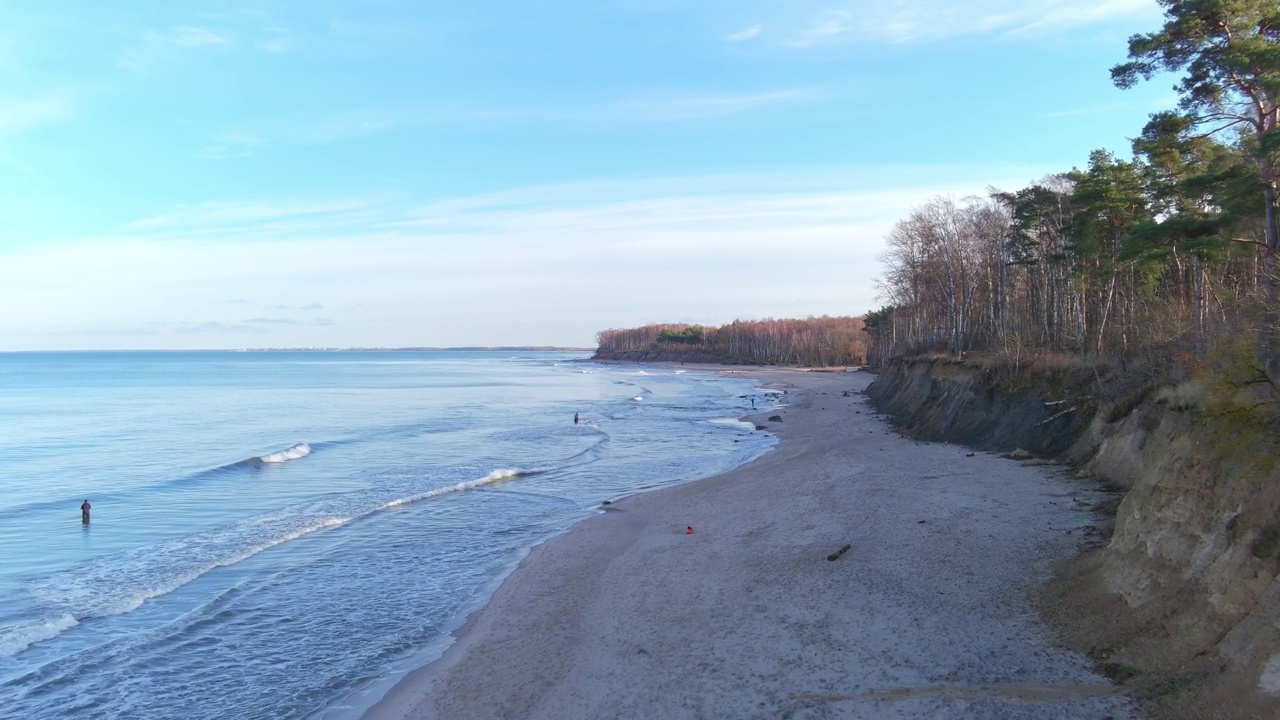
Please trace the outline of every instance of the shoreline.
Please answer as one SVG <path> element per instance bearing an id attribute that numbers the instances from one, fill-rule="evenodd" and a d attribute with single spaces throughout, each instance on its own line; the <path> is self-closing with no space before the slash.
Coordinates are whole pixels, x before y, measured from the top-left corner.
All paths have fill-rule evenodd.
<path id="1" fill-rule="evenodd" d="M 531 549 L 482 606 L 470 613 L 441 657 L 406 674 L 363 714 L 364 720 L 450 718 L 769 717 L 790 713 L 816 717 L 938 717 L 969 715 L 978 707 L 1015 708 L 1019 717 L 1138 716 L 1113 684 L 1090 671 L 1088 659 L 1057 646 L 1033 599 L 1056 561 L 1075 556 L 1091 521 L 1088 484 L 957 446 L 921 443 L 897 435 L 873 412 L 861 391 L 871 381 L 868 373 L 811 373 L 796 369 L 719 367 L 703 369 L 756 378 L 762 387 L 787 389 L 788 406 L 743 417 L 778 434 L 774 450 L 724 474 L 628 496 Z"/>
<path id="2" fill-rule="evenodd" d="M 403 693 L 439 668 L 450 652 L 472 628 L 477 617 L 488 607 L 499 590 L 542 546 L 573 531 L 579 525 L 619 509 L 613 505 L 640 495 L 671 489 L 717 477 L 720 473 L 675 485 L 634 490 L 624 495 L 607 500 L 592 514 L 527 548 L 510 563 L 507 570 L 487 584 L 473 601 L 466 604 L 458 615 L 444 627 L 444 634 L 431 643 L 415 651 L 401 668 L 389 677 L 380 679 L 360 689 L 321 713 L 322 720 L 376 720 L 402 717 L 400 709 L 384 707 L 389 697 L 398 692 Z M 589 360 L 608 365 L 634 365 L 640 367 L 654 367 L 681 372 L 706 373 L 732 376 L 745 371 L 756 375 L 761 368 L 710 363 L 658 362 L 640 363 L 606 360 Z M 758 427 L 779 410 L 763 410 L 735 418 Z M 764 369 L 781 373 L 811 372 L 803 367 L 772 366 Z M 784 394 L 784 390 L 771 388 L 762 380 L 756 391 L 762 394 Z M 777 437 L 781 428 L 776 424 L 765 429 Z M 814 372 L 842 372 L 846 371 L 823 368 Z M 776 450 L 776 446 L 764 451 L 766 455 Z M 744 465 L 759 461 L 758 457 L 748 461 Z M 414 657 L 426 659 L 415 662 Z"/>

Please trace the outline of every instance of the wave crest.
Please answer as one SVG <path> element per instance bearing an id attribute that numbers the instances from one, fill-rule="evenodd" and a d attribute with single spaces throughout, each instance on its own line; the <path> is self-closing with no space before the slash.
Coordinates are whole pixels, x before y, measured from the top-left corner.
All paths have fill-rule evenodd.
<path id="1" fill-rule="evenodd" d="M 19 624 L 0 630 L 0 657 L 8 657 L 23 651 L 35 643 L 55 637 L 66 630 L 79 624 L 78 620 L 70 614 L 65 614 L 55 618 L 47 618 Z"/>
<path id="2" fill-rule="evenodd" d="M 17 654 L 34 644 L 52 638 L 79 624 L 82 619 L 130 613 L 149 600 L 170 593 L 214 569 L 236 564 L 263 551 L 320 530 L 339 526 L 376 512 L 451 493 L 460 492 L 510 480 L 521 476 L 538 474 L 538 470 L 497 469 L 480 478 L 448 485 L 394 500 L 374 499 L 362 494 L 328 497 L 189 535 L 107 556 L 69 572 L 35 580 L 30 592 L 47 613 L 44 618 L 0 629 L 0 658 Z M 302 443 L 277 455 L 308 447 Z"/>
<path id="3" fill-rule="evenodd" d="M 305 457 L 311 453 L 311 447 L 306 443 L 298 443 L 286 449 L 261 456 L 257 458 L 260 462 L 270 464 L 278 464 Z"/>
<path id="4" fill-rule="evenodd" d="M 384 508 L 391 508 L 400 506 L 450 493 L 461 492 L 504 481 L 532 473 L 514 469 L 500 469 L 493 471 L 486 476 L 476 480 L 466 481 L 443 487 L 433 489 L 420 494 L 391 501 L 383 505 Z"/>

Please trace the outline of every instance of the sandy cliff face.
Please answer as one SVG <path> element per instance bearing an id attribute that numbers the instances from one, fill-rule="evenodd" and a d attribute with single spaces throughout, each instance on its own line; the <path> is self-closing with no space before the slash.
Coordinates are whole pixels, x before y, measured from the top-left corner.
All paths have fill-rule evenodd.
<path id="1" fill-rule="evenodd" d="M 1124 482 L 1132 487 L 1119 507 L 1115 532 L 1109 546 L 1103 551 L 1098 571 L 1104 589 L 1121 597 L 1138 622 L 1170 634 L 1160 648 L 1165 663 L 1196 673 L 1213 671 L 1213 661 L 1243 675 L 1257 693 L 1280 696 L 1280 477 L 1273 391 L 1266 385 L 1220 394 L 1179 391 L 1162 392 L 1113 423 L 1097 417 L 1077 452 L 1090 458 L 1082 471 Z M 1135 631 L 1135 650 L 1154 642 Z"/>
<path id="2" fill-rule="evenodd" d="M 1079 371 L 1025 372 L 1016 380 L 976 365 L 938 359 L 900 362 L 882 374 L 867 392 L 879 406 L 920 437 L 958 441 L 993 449 L 1019 448 L 1069 461 L 1083 472 L 1128 489 L 1116 512 L 1115 532 L 1107 546 L 1066 568 L 1050 610 L 1063 624 L 1069 638 L 1123 675 L 1138 672 L 1134 682 L 1171 714 L 1181 717 L 1280 717 L 1280 397 L 1268 383 L 1210 388 L 1187 386 L 1156 392 L 1133 388 Z"/>
<path id="3" fill-rule="evenodd" d="M 1023 449 L 1041 456 L 1055 456 L 1066 451 L 1086 427 L 1093 413 L 1093 404 L 1084 379 L 1071 372 L 1048 373 L 1038 384 L 1010 382 L 1002 372 L 948 359 L 902 361 L 880 375 L 866 392 L 882 410 L 890 413 L 904 430 L 921 439 L 953 441 L 993 450 Z"/>

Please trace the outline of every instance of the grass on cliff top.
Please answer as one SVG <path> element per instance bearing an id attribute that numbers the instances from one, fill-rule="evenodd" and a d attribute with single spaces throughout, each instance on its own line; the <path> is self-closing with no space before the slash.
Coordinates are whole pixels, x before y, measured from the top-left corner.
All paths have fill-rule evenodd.
<path id="1" fill-rule="evenodd" d="M 1238 476 L 1273 477 L 1280 464 L 1280 447 L 1276 444 L 1280 434 L 1280 392 L 1266 377 L 1255 353 L 1253 337 L 1246 333 L 1237 336 L 1220 339 L 1211 346 L 1203 362 L 1188 363 L 1192 375 L 1182 382 L 1170 383 L 1156 389 L 1156 401 L 1170 411 L 1193 413 L 1210 437 L 1201 460 L 1225 463 L 1222 470 Z"/>
<path id="2" fill-rule="evenodd" d="M 1101 409 L 1107 422 L 1121 421 L 1152 395 L 1172 410 L 1202 411 L 1207 417 L 1220 417 L 1237 430 L 1243 426 L 1265 427 L 1272 431 L 1280 420 L 1280 392 L 1267 380 L 1254 352 L 1255 338 L 1246 332 L 1217 338 L 1202 361 L 1190 354 L 1166 348 L 1147 348 L 1122 368 L 1115 362 L 1069 353 L 1043 352 L 1016 354 L 995 351 L 967 353 L 961 356 L 944 353 L 930 353 L 900 359 L 909 364 L 952 365 L 976 369 L 1001 391 L 1012 393 L 1034 392 L 1048 402 L 1062 399 L 1085 410 Z"/>
<path id="3" fill-rule="evenodd" d="M 1112 365 L 1095 363 L 1092 359 L 1070 354 L 1044 352 L 1014 356 L 997 352 L 970 352 L 961 357 L 947 354 L 932 354 L 901 358 L 904 363 L 915 364 L 952 365 L 977 370 L 990 386 L 1005 394 L 1016 395 L 1031 393 L 1048 403 L 1062 401 L 1064 410 L 1073 406 L 1081 413 L 1092 414 L 1100 404 L 1099 399 L 1105 401 L 1115 394 L 1117 375 Z"/>

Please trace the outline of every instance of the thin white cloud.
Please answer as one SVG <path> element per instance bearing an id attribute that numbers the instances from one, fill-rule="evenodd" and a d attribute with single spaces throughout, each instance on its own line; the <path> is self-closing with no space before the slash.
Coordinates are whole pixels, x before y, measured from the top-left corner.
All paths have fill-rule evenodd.
<path id="1" fill-rule="evenodd" d="M 278 234 L 286 232 L 316 232 L 328 225 L 349 225 L 367 222 L 385 210 L 376 202 L 364 199 L 345 199 L 334 201 L 296 201 L 292 200 L 199 202 L 201 204 L 180 206 L 169 213 L 136 220 L 123 226 L 125 232 L 159 233 L 188 237 L 202 237 L 220 233 L 229 234 L 251 226 L 261 233 Z"/>
<path id="2" fill-rule="evenodd" d="M 281 54 L 293 51 L 299 44 L 297 37 L 290 28 L 280 27 L 272 27 L 265 30 L 267 37 L 258 41 L 255 45 L 262 51 L 274 54 Z"/>
<path id="3" fill-rule="evenodd" d="M 116 56 L 117 65 L 127 70 L 136 71 L 148 70 L 171 60 L 183 52 L 217 47 L 230 44 L 229 38 L 206 29 L 192 26 L 180 26 L 164 31 L 149 31 L 143 36 L 141 44 L 123 51 Z"/>
<path id="4" fill-rule="evenodd" d="M 261 51 L 274 54 L 290 52 L 299 45 L 298 38 L 293 29 L 282 25 L 272 14 L 257 8 L 237 8 L 218 12 L 202 11 L 194 14 L 203 21 L 210 21 L 224 28 L 234 28 L 234 34 Z M 193 46 L 204 44 L 226 44 L 231 42 L 230 38 L 201 28 L 184 27 L 175 29 L 169 33 L 172 40 L 187 43 Z"/>
<path id="5" fill-rule="evenodd" d="M 826 11 L 816 21 L 799 31 L 783 42 L 784 46 L 805 47 L 827 42 L 838 36 L 846 34 L 855 29 L 854 22 L 856 15 L 853 11 Z"/>
<path id="6" fill-rule="evenodd" d="M 167 35 L 161 35 L 162 39 L 176 46 L 189 48 L 222 45 L 228 42 L 227 38 L 202 28 L 186 26 L 172 29 Z"/>
<path id="7" fill-rule="evenodd" d="M 263 18 L 268 15 L 264 10 L 257 8 L 245 7 L 220 12 L 202 11 L 196 13 L 197 16 L 205 19 L 222 20 L 232 19 L 245 17 L 256 18 Z"/>
<path id="8" fill-rule="evenodd" d="M 528 188 L 421 204 L 372 199 L 203 203 L 133 223 L 114 235 L 72 245 L 38 245 L 10 251 L 0 265 L 0 306 L 21 304 L 32 311 L 0 320 L 0 350 L 45 347 L 221 347 L 264 346 L 378 346 L 517 344 L 587 344 L 599 329 L 683 316 L 695 307 L 708 324 L 753 317 L 860 313 L 875 306 L 874 281 L 886 231 L 914 206 L 937 194 L 964 195 L 1004 179 L 1012 189 L 1043 173 L 1039 168 L 934 168 L 866 168 L 856 173 L 815 171 L 622 181 Z M 454 310 L 461 297 L 468 303 L 465 323 Z M 504 325 L 513 314 L 538 321 Z M 652 294 L 654 282 L 669 290 Z"/>
<path id="9" fill-rule="evenodd" d="M 243 320 L 244 323 L 259 324 L 268 324 L 297 325 L 300 321 L 290 318 L 259 317 L 257 318 L 247 318 Z"/>
<path id="10" fill-rule="evenodd" d="M 567 105 L 494 106 L 424 105 L 357 109 L 338 113 L 280 118 L 241 132 L 261 139 L 300 143 L 334 143 L 385 132 L 425 126 L 482 123 L 510 124 L 529 123 L 554 123 L 619 126 L 708 121 L 780 106 L 820 101 L 826 95 L 817 88 L 798 87 L 738 92 L 683 92 L 661 91 L 638 92 L 612 100 L 593 104 Z M 223 148 L 226 143 L 215 143 L 209 147 Z"/>
<path id="11" fill-rule="evenodd" d="M 813 100 L 821 96 L 818 91 L 806 88 L 740 93 L 670 94 L 663 93 L 633 96 L 599 108 L 569 109 L 563 112 L 563 119 L 612 122 L 657 123 L 714 119 L 781 105 L 788 105 Z"/>
<path id="12" fill-rule="evenodd" d="M 0 137 L 17 134 L 39 126 L 68 120 L 73 114 L 75 107 L 75 97 L 70 91 L 60 90 L 45 93 L 34 97 L 18 98 L 0 98 Z"/>
<path id="13" fill-rule="evenodd" d="M 33 45 L 37 44 L 34 39 L 35 32 L 22 27 L 15 23 L 6 23 L 6 27 L 0 27 L 0 69 L 7 74 L 16 74 L 27 69 L 26 57 L 28 52 Z"/>
<path id="14" fill-rule="evenodd" d="M 251 323 L 232 323 L 216 321 L 190 322 L 174 321 L 144 323 L 144 328 L 123 332 L 116 330 L 111 334 L 152 334 L 160 336 L 192 334 L 211 334 L 224 335 L 230 333 L 238 334 L 247 333 L 267 333 L 267 328 L 253 327 Z"/>
<path id="15" fill-rule="evenodd" d="M 1091 2 L 1055 2 L 1048 5 L 1038 17 L 1029 18 L 1024 14 L 1010 21 L 1007 32 L 1011 36 L 1049 34 L 1088 25 L 1093 25 L 1124 17 L 1160 16 L 1154 0 L 1095 0 Z"/>
<path id="16" fill-rule="evenodd" d="M 268 40 L 260 41 L 257 47 L 266 52 L 276 54 L 280 54 L 288 52 L 294 48 L 296 44 L 291 38 L 275 38 Z"/>
<path id="17" fill-rule="evenodd" d="M 264 138 L 254 133 L 238 131 L 217 134 L 211 143 L 202 148 L 197 154 L 201 157 L 208 159 L 224 159 L 252 156 L 253 149 L 262 146 L 265 142 Z"/>
<path id="18" fill-rule="evenodd" d="M 724 40 L 732 43 L 741 42 L 755 38 L 759 36 L 763 29 L 763 25 L 757 24 L 743 29 L 739 31 L 726 36 Z"/>
<path id="19" fill-rule="evenodd" d="M 804 48 L 842 43 L 863 42 L 913 43 L 968 36 L 990 36 L 1014 38 L 1035 38 L 1074 31 L 1080 28 L 1131 19 L 1159 20 L 1160 10 L 1155 0 L 970 0 L 961 4 L 948 0 L 916 0 L 912 2 L 840 4 L 846 6 L 828 9 L 816 14 L 796 15 L 791 20 L 792 31 L 780 42 L 784 46 Z"/>

